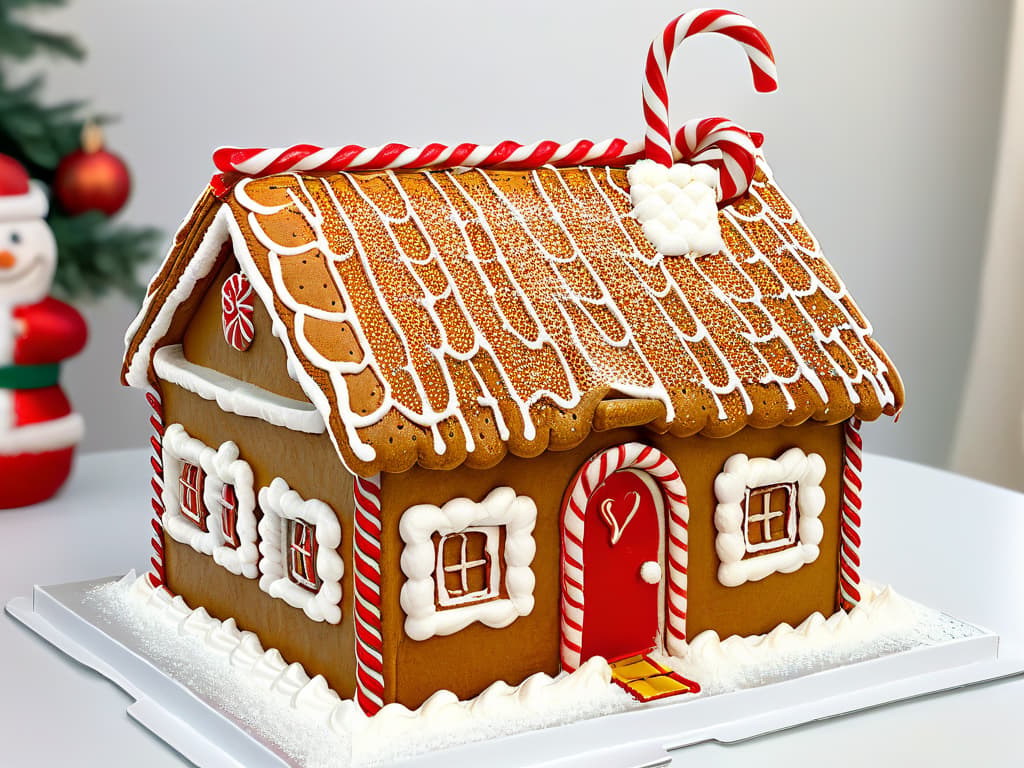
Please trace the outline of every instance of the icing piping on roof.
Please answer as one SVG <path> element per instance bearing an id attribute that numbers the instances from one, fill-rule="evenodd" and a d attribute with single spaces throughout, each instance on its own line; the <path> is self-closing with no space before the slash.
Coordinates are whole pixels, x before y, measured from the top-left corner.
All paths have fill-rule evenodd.
<path id="1" fill-rule="evenodd" d="M 805 380 L 825 403 L 830 398 L 822 376 L 836 377 L 853 405 L 861 401 L 857 386 L 869 383 L 882 407 L 897 405 L 888 361 L 867 342 L 872 330 L 851 304 L 845 288 L 829 269 L 791 204 L 766 176 L 754 187 L 748 202 L 722 209 L 723 226 L 730 224 L 733 253 L 667 258 L 653 251 L 628 215 L 630 200 L 620 172 L 605 168 L 517 173 L 523 186 L 514 188 L 506 178 L 480 172 L 384 173 L 374 177 L 282 178 L 289 203 L 268 206 L 248 193 L 250 179 L 236 185 L 235 200 L 249 211 L 239 221 L 228 204 L 220 208 L 126 368 L 130 384 L 144 377 L 153 345 L 165 335 L 175 311 L 212 267 L 223 241 L 230 236 L 239 262 L 272 317 L 274 335 L 283 340 L 289 369 L 330 427 L 333 442 L 344 432 L 345 453 L 367 464 L 379 458 L 376 441 L 359 433 L 393 411 L 431 433 L 435 453 L 442 454 L 451 446 L 442 431 L 457 425 L 469 453 L 476 448 L 474 420 L 484 408 L 500 441 L 537 434 L 537 414 L 549 403 L 571 412 L 594 387 L 608 387 L 627 396 L 662 401 L 669 425 L 678 417 L 679 385 L 706 391 L 719 420 L 729 418 L 728 399 L 735 396 L 748 419 L 756 410 L 747 386 L 776 383 L 790 413 L 799 408 L 790 389 Z M 333 312 L 302 303 L 287 290 L 283 261 L 318 249 L 323 254 L 341 309 Z M 395 300 L 414 302 L 425 326 L 413 332 L 421 347 L 418 358 L 409 352 L 407 337 L 399 354 L 400 373 L 415 384 L 410 394 L 394 389 L 387 371 L 396 369 L 375 354 L 382 339 L 370 337 L 366 323 L 375 312 L 400 339 L 411 316 L 395 314 Z M 309 338 L 308 320 L 347 323 L 363 355 L 359 362 L 328 361 Z M 260 224 L 263 217 L 298 213 L 311 229 L 307 242 L 280 247 Z M 370 370 L 384 393 L 365 414 L 350 398 L 347 377 Z M 534 380 L 507 344 L 548 360 L 558 375 Z M 402 289 L 378 282 L 380 265 L 397 265 L 410 287 Z M 407 251 L 393 227 L 413 227 L 423 240 L 425 252 Z M 598 217 L 613 235 L 588 236 L 575 208 Z M 706 325 L 711 298 L 731 315 L 732 329 Z M 352 264 L 372 288 L 372 295 L 353 296 L 346 281 L 352 274 Z M 246 246 L 250 235 L 269 252 L 264 275 Z M 350 240 L 340 254 L 326 227 L 331 215 Z M 788 363 L 782 368 L 769 357 L 772 345 L 783 345 Z M 274 303 L 295 314 L 294 336 Z M 727 263 L 739 282 L 721 282 L 722 263 Z M 820 316 L 803 301 L 822 303 L 830 314 Z M 739 358 L 729 337 L 732 332 L 745 343 Z M 787 307 L 795 309 L 796 320 L 777 315 Z M 392 195 L 387 212 L 382 206 L 382 189 Z M 450 326 L 453 307 L 464 328 Z M 664 351 L 678 356 L 666 370 Z M 650 337 L 670 331 L 659 347 Z M 534 306 L 545 290 L 551 301 Z M 623 280 L 641 289 L 623 292 Z M 363 210 L 341 210 L 357 201 Z M 424 344 L 426 328 L 437 338 Z M 508 421 L 510 404 L 519 418 Z"/>
<path id="2" fill-rule="evenodd" d="M 401 216 L 386 214 L 355 179 L 346 179 L 347 187 L 383 225 L 412 224 L 427 243 L 429 253 L 420 259 L 406 252 L 390 227 L 384 226 L 388 244 L 423 297 L 414 299 L 441 340 L 424 352 L 437 364 L 443 384 L 441 391 L 429 391 L 406 337 L 402 370 L 412 381 L 418 403 L 400 400 L 385 372 L 338 266 L 355 258 L 376 299 L 376 309 L 400 339 L 405 331 L 375 273 L 373 258 L 383 258 L 377 242 L 372 249 L 352 211 L 347 211 L 329 181 L 292 176 L 296 190 L 288 190 L 289 199 L 310 226 L 314 237 L 300 246 L 278 247 L 251 210 L 245 219 L 257 240 L 268 249 L 271 276 L 278 299 L 296 314 L 295 345 L 306 361 L 329 375 L 351 451 L 366 462 L 372 448 L 358 437 L 358 430 L 378 422 L 392 410 L 432 433 L 438 454 L 447 448 L 439 426 L 451 417 L 460 423 L 470 453 L 474 445 L 446 359 L 468 362 L 479 390 L 476 403 L 491 408 L 497 420 L 501 410 L 493 408 L 503 393 L 490 392 L 474 362 L 483 353 L 499 373 L 515 406 L 523 416 L 526 439 L 537 430 L 530 407 L 546 398 L 567 409 L 578 407 L 584 390 L 562 350 L 573 347 L 585 357 L 593 373 L 609 369 L 572 320 L 573 310 L 586 319 L 592 337 L 607 347 L 628 350 L 643 362 L 644 382 L 618 376 L 601 381 L 629 395 L 662 401 L 673 418 L 669 384 L 648 359 L 622 307 L 615 303 L 595 264 L 600 255 L 584 253 L 589 244 L 578 242 L 555 208 L 552 212 L 553 225 L 572 243 L 568 257 L 552 254 L 531 230 L 528 217 L 490 175 L 480 174 L 479 182 L 495 197 L 494 211 L 486 208 L 450 171 L 419 174 L 450 205 L 463 248 L 472 249 L 465 228 L 440 180 L 444 180 L 471 209 L 495 256 L 467 258 L 490 299 L 503 330 L 528 349 L 553 348 L 568 389 L 521 390 L 493 346 L 473 322 L 473 342 L 456 350 L 446 335 L 446 327 L 435 307 L 441 299 L 452 299 L 471 322 L 476 314 L 447 262 L 459 257 L 450 243 L 440 248 L 401 180 L 391 172 L 378 175 L 405 208 Z M 869 333 L 840 302 L 848 296 L 841 284 L 833 291 L 801 261 L 821 259 L 816 250 L 800 246 L 783 226 L 799 222 L 793 208 L 774 187 L 770 188 L 792 212 L 789 220 L 774 223 L 764 202 L 759 216 L 744 216 L 729 208 L 724 213 L 753 252 L 746 262 L 762 264 L 783 288 L 771 299 L 787 301 L 813 333 L 818 355 L 830 361 L 830 373 L 840 379 L 854 403 L 860 399 L 853 385 L 869 380 L 883 405 L 893 405 L 895 395 L 883 379 L 860 365 L 854 376 L 847 376 L 825 349 L 826 342 L 841 340 L 840 331 L 849 330 L 862 342 Z M 685 307 L 695 330 L 687 334 L 656 300 L 653 304 L 701 374 L 699 384 L 714 395 L 720 418 L 726 418 L 725 397 L 738 393 L 749 416 L 754 406 L 743 385 L 745 381 L 703 321 L 691 298 L 674 278 L 664 257 L 636 251 L 621 259 L 627 271 L 652 299 L 675 298 Z M 804 378 L 825 401 L 829 397 L 821 378 L 778 319 L 765 306 L 763 292 L 749 275 L 741 271 L 752 298 L 726 294 L 709 276 L 701 259 L 684 259 L 720 302 L 732 309 L 763 371 L 757 382 L 784 385 Z M 328 312 L 302 304 L 286 290 L 280 256 L 311 252 L 315 247 L 328 257 L 328 269 L 343 305 L 341 312 Z M 521 282 L 531 278 L 502 247 L 502 237 L 492 225 L 496 210 L 514 219 L 533 252 L 551 264 L 559 323 L 532 303 Z M 326 360 L 305 335 L 307 316 L 348 323 L 364 354 L 359 363 Z M 743 230 L 743 222 L 764 222 L 796 258 L 809 287 L 797 291 Z M 480 265 L 489 262 L 500 269 L 536 332 L 529 336 L 518 330 L 493 297 L 497 289 Z M 358 415 L 347 401 L 346 375 L 359 373 L 371 369 L 384 393 L 379 405 L 366 415 Z M 609 169 L 603 171 L 607 188 L 601 185 L 594 169 L 580 169 L 605 206 L 618 234 L 639 247 L 640 243 L 625 225 L 622 209 L 608 198 L 607 189 L 616 190 L 626 206 L 627 192 L 612 182 Z M 351 239 L 352 249 L 339 255 L 332 250 L 312 185 L 319 184 Z M 820 291 L 843 313 L 844 322 L 826 335 L 799 301 Z M 798 367 L 788 376 L 776 373 L 756 344 L 773 340 L 783 343 Z M 579 263 L 601 291 L 597 299 L 574 292 L 557 265 Z M 444 289 L 434 295 L 412 266 L 435 265 L 446 279 Z M 739 307 L 744 302 L 757 305 L 770 325 L 770 332 L 759 335 Z M 712 350 L 716 367 L 726 373 L 726 379 L 716 383 L 713 374 L 689 347 L 702 342 Z M 605 308 L 622 330 L 621 338 L 609 335 L 595 319 L 592 308 Z M 265 206 L 252 199 L 245 180 L 236 187 L 237 200 L 258 210 L 281 211 L 283 206 Z M 549 209 L 556 205 L 535 172 L 524 175 Z M 562 190 L 579 202 L 561 174 L 552 174 Z M 660 289 L 641 273 L 640 265 L 654 270 Z M 868 349 L 877 371 L 886 370 L 881 360 Z M 498 426 L 505 440 L 510 426 L 502 420 Z M 568 337 L 557 339 L 549 329 L 556 327 Z M 795 405 L 787 391 L 787 404 Z"/>

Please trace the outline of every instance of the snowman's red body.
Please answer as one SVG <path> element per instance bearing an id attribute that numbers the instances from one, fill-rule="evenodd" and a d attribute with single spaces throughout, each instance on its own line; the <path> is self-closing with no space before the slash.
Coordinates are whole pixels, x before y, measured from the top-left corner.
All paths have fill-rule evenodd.
<path id="1" fill-rule="evenodd" d="M 87 336 L 86 326 L 80 314 L 72 306 L 48 297 L 37 303 L 0 310 L 6 315 L 0 322 L 16 330 L 11 360 L 0 359 L 0 509 L 31 504 L 51 497 L 66 479 L 70 471 L 74 448 L 82 435 L 83 427 L 81 418 L 72 408 L 57 380 L 59 362 L 78 353 L 84 346 Z"/>

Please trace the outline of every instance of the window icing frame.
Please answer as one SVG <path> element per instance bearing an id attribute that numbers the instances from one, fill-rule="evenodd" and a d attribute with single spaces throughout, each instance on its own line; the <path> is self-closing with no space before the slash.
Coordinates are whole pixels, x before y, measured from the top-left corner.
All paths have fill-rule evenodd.
<path id="1" fill-rule="evenodd" d="M 324 502 L 316 499 L 305 500 L 282 478 L 276 476 L 268 487 L 261 488 L 258 495 L 259 503 L 263 516 L 258 525 L 260 539 L 259 584 L 261 590 L 301 610 L 313 621 L 337 624 L 341 622 L 342 578 L 344 571 L 344 563 L 338 551 L 342 540 L 341 524 L 333 509 Z M 313 527 L 317 543 L 316 568 L 321 584 L 315 592 L 297 584 L 289 578 L 287 520 L 298 520 Z"/>
<path id="2" fill-rule="evenodd" d="M 231 441 L 223 443 L 215 450 L 189 434 L 181 424 L 175 423 L 166 427 L 162 439 L 163 483 L 162 498 L 164 506 L 163 525 L 166 533 L 179 542 L 187 545 L 199 553 L 211 556 L 220 565 L 236 575 L 254 578 L 258 575 L 257 529 L 252 469 L 247 462 L 239 458 L 239 448 Z M 206 513 L 206 532 L 199 528 L 193 519 L 183 514 L 180 509 L 180 490 L 178 483 L 183 463 L 194 464 L 204 474 L 202 500 Z M 227 546 L 228 541 L 223 532 L 222 494 L 225 483 L 234 486 L 237 504 L 236 532 L 239 540 L 238 547 Z"/>
<path id="3" fill-rule="evenodd" d="M 464 497 L 452 499 L 441 506 L 422 504 L 411 506 L 402 513 L 398 531 L 405 544 L 401 559 L 401 567 L 406 580 L 401 588 L 400 603 L 406 615 L 405 634 L 414 640 L 425 640 L 433 636 L 453 634 L 475 622 L 494 628 L 505 628 L 520 616 L 527 615 L 533 611 L 535 579 L 531 566 L 536 550 L 533 532 L 537 515 L 536 505 L 530 497 L 517 495 L 513 488 L 505 486 L 493 489 L 480 503 Z M 492 562 L 492 576 L 495 570 L 508 595 L 440 609 L 436 603 L 439 550 L 431 539 L 435 533 L 446 535 L 489 526 L 505 528 L 504 558 Z"/>
<path id="4" fill-rule="evenodd" d="M 233 441 L 227 441 L 203 457 L 203 467 L 207 474 L 204 498 L 210 515 L 215 507 L 218 541 L 212 553 L 214 560 L 231 573 L 253 579 L 258 576 L 258 563 L 259 557 L 254 478 L 251 466 L 239 457 L 239 449 Z M 237 546 L 231 546 L 223 531 L 223 490 L 225 485 L 232 485 L 236 500 L 236 513 L 235 530 L 238 541 Z"/>
<path id="5" fill-rule="evenodd" d="M 824 531 L 820 518 L 825 505 L 825 494 L 821 484 L 826 472 L 826 465 L 822 455 L 815 453 L 806 454 L 801 448 L 791 448 L 775 459 L 759 457 L 751 459 L 744 454 L 735 454 L 729 458 L 715 480 L 714 486 L 717 503 L 714 520 L 717 533 L 715 546 L 719 558 L 718 581 L 725 587 L 739 586 L 749 581 L 759 581 L 774 573 L 791 573 L 818 559 Z M 766 552 L 747 545 L 749 491 L 778 484 L 791 484 L 795 487 L 796 539 L 792 545 Z"/>

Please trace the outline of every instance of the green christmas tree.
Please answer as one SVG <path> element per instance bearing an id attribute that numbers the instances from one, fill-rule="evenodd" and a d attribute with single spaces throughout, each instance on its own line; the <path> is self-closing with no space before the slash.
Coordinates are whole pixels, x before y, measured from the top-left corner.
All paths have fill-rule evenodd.
<path id="1" fill-rule="evenodd" d="M 12 82 L 8 71 L 12 61 L 25 62 L 43 56 L 82 60 L 85 52 L 71 36 L 49 32 L 38 28 L 19 17 L 26 8 L 64 6 L 68 0 L 0 0 L 0 152 L 21 161 L 31 177 L 46 184 L 52 192 L 61 160 L 80 148 L 86 119 L 84 102 L 74 102 L 46 105 L 41 102 L 40 93 L 45 79 L 40 73 L 16 84 Z M 76 214 L 65 209 L 56 195 L 51 194 L 50 212 L 47 221 L 57 241 L 58 261 L 53 290 L 65 298 L 83 298 L 98 297 L 112 290 L 137 298 L 144 292 L 136 276 L 137 266 L 151 257 L 160 235 L 156 229 L 129 226 L 113 222 L 104 211 L 90 210 Z"/>

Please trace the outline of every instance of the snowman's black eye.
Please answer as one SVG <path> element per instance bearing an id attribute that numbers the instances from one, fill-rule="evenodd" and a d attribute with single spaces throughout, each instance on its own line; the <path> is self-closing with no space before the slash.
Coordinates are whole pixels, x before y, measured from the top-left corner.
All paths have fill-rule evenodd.
<path id="1" fill-rule="evenodd" d="M 10 237 L 10 241 L 15 244 L 21 243 L 21 238 L 20 234 L 16 231 L 11 233 Z"/>

